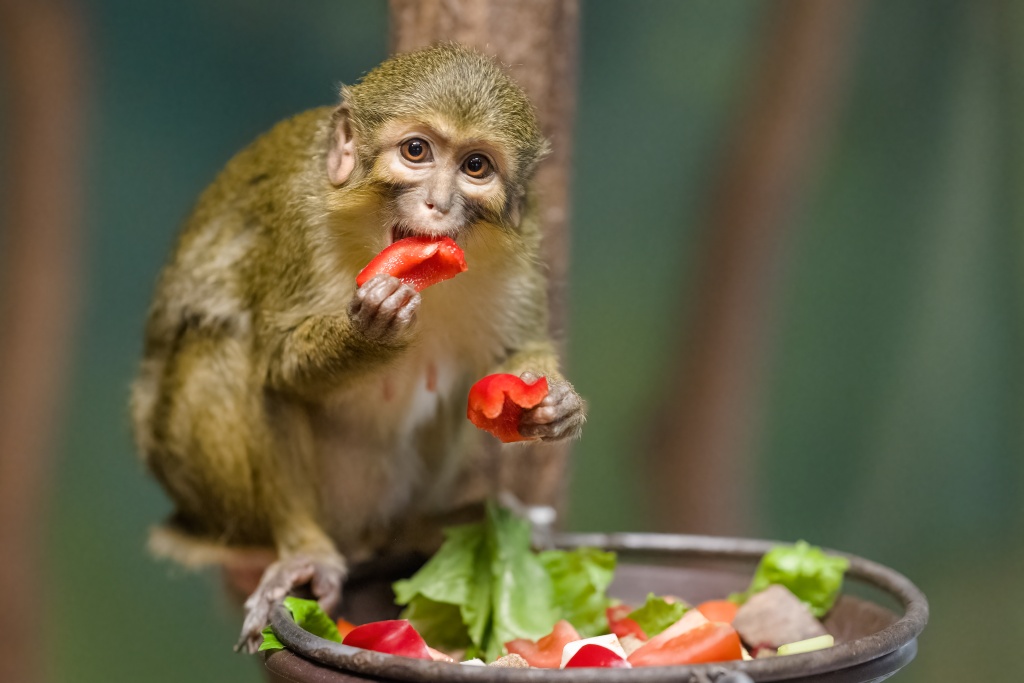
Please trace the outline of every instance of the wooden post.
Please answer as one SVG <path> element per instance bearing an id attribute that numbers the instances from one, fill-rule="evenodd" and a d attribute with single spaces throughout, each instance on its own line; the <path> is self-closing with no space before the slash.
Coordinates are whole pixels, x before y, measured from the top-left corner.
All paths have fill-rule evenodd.
<path id="1" fill-rule="evenodd" d="M 392 52 L 406 52 L 447 40 L 458 41 L 497 58 L 519 82 L 536 107 L 542 128 L 554 150 L 538 169 L 536 186 L 539 190 L 544 237 L 543 250 L 548 271 L 552 331 L 557 340 L 564 341 L 566 287 L 569 259 L 569 179 L 578 41 L 578 0 L 390 0 Z M 564 490 L 569 448 L 562 444 L 526 446 L 502 461 L 501 484 L 526 503 L 560 505 Z"/>

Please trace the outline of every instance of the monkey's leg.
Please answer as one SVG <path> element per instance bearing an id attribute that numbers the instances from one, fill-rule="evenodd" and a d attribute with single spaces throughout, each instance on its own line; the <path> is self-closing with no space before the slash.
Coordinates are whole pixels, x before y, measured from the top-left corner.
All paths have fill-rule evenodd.
<path id="1" fill-rule="evenodd" d="M 547 376 L 549 393 L 538 406 L 523 412 L 518 431 L 524 436 L 538 438 L 544 441 L 555 441 L 578 438 L 586 418 L 586 405 L 570 383 L 563 378 L 558 370 L 558 361 L 551 343 L 540 343 L 527 346 L 510 356 L 498 371 L 519 375 L 524 381 L 531 382 L 542 376 Z"/>

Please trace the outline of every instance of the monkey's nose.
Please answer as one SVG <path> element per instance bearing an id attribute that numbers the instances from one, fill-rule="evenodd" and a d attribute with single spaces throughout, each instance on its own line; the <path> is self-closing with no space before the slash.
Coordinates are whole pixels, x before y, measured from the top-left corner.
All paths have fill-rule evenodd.
<path id="1" fill-rule="evenodd" d="M 449 211 L 451 205 L 447 203 L 443 205 L 430 201 L 426 201 L 425 204 L 427 209 L 431 211 L 437 211 L 438 213 L 445 214 Z"/>

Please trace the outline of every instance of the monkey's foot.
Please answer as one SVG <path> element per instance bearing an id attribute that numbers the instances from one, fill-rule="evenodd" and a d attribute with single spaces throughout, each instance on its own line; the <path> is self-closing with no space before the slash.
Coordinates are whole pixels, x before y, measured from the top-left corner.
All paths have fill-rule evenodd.
<path id="1" fill-rule="evenodd" d="M 584 401 L 567 381 L 553 381 L 549 379 L 549 394 L 535 407 L 522 413 L 519 426 L 519 433 L 524 436 L 549 441 L 578 438 L 586 418 Z M 534 381 L 539 377 L 533 372 L 524 372 L 519 377 L 529 383 Z"/>
<path id="2" fill-rule="evenodd" d="M 308 555 L 294 555 L 279 560 L 268 567 L 264 573 L 258 587 L 244 603 L 245 616 L 240 638 L 234 650 L 256 653 L 262 641 L 261 631 L 268 623 L 271 609 L 294 589 L 306 586 L 324 610 L 329 613 L 340 603 L 342 583 L 345 575 L 345 565 L 341 557 L 312 557 Z"/>

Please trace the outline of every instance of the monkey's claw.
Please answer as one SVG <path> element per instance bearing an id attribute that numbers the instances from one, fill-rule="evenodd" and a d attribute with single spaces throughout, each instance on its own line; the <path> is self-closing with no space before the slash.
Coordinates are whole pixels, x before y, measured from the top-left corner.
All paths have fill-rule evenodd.
<path id="1" fill-rule="evenodd" d="M 523 436 L 549 441 L 578 438 L 586 418 L 585 411 L 585 403 L 568 382 L 548 379 L 549 393 L 537 406 L 524 412 L 520 420 L 519 431 Z M 519 377 L 527 382 L 534 382 L 538 376 L 531 372 L 524 372 Z"/>
<path id="2" fill-rule="evenodd" d="M 257 588 L 244 603 L 245 616 L 240 638 L 235 647 L 235 651 L 245 651 L 251 654 L 256 652 L 262 642 L 262 631 L 269 622 L 269 615 L 272 608 L 294 589 L 308 584 L 311 593 L 325 611 L 329 613 L 340 603 L 342 582 L 344 578 L 344 565 L 340 558 L 314 558 L 302 555 L 296 555 L 279 560 L 267 568 Z"/>
<path id="3" fill-rule="evenodd" d="M 408 331 L 415 319 L 415 315 L 421 301 L 421 296 L 414 288 L 387 274 L 380 274 L 375 276 L 361 286 L 349 306 L 349 315 L 354 327 L 360 331 L 367 339 L 382 343 L 392 343 L 401 339 Z"/>

